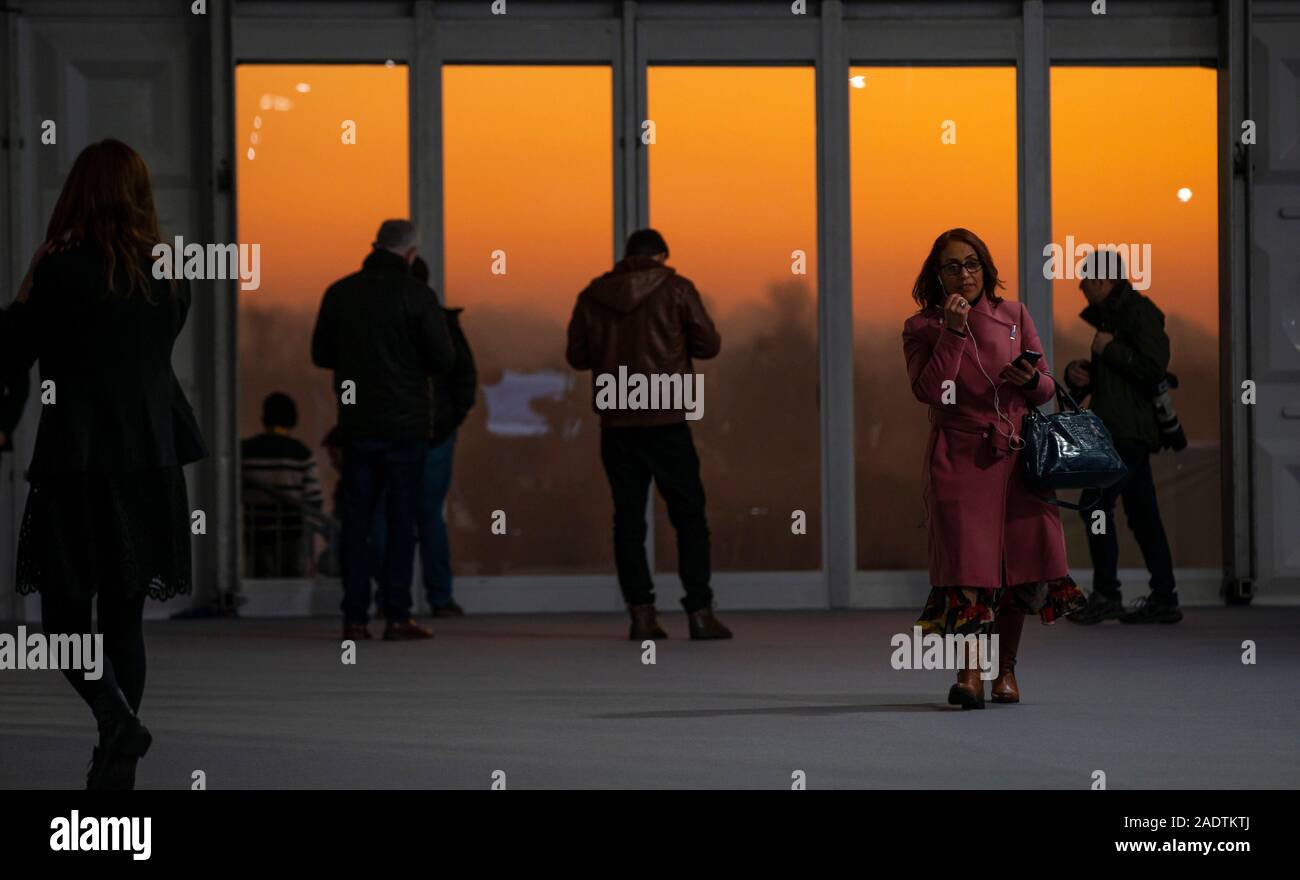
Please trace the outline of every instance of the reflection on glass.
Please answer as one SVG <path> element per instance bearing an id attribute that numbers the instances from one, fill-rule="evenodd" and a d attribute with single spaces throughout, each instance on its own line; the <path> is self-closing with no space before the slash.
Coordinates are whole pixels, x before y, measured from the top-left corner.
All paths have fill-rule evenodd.
<path id="1" fill-rule="evenodd" d="M 713 568 L 719 571 L 804 570 L 820 567 L 820 479 L 816 302 L 816 198 L 814 73 L 811 68 L 651 67 L 648 71 L 649 117 L 655 124 L 655 142 L 649 146 L 650 224 L 664 234 L 671 251 L 670 264 L 696 284 L 723 338 L 719 357 L 695 365 L 705 378 L 704 416 L 691 425 L 701 460 L 713 546 Z M 676 570 L 675 537 L 661 503 L 656 502 L 656 569 Z M 807 514 L 807 534 L 792 533 L 794 511 Z"/>
<path id="2" fill-rule="evenodd" d="M 924 569 L 927 565 L 926 531 L 921 526 L 922 457 L 929 426 L 925 409 L 911 394 L 901 345 L 902 324 L 917 308 L 910 296 L 917 272 L 935 238 L 946 229 L 961 226 L 975 231 L 988 245 L 1005 285 L 1004 298 L 1019 299 L 1015 69 L 1011 68 L 854 68 L 850 96 L 855 374 L 856 544 L 859 569 Z"/>
<path id="3" fill-rule="evenodd" d="M 499 436 L 538 436 L 548 434 L 550 426 L 534 406 L 534 401 L 561 401 L 572 392 L 575 381 L 573 375 L 553 370 L 545 370 L 529 373 L 505 369 L 498 383 L 482 387 L 487 409 L 487 432 Z"/>
<path id="4" fill-rule="evenodd" d="M 1068 236 L 1078 243 L 1150 246 L 1149 288 L 1142 291 L 1165 313 L 1172 354 L 1169 370 L 1181 380 L 1173 398 L 1190 445 L 1181 452 L 1162 451 L 1151 458 L 1162 516 L 1176 567 L 1218 568 L 1221 560 L 1219 435 L 1216 72 L 1206 68 L 1056 68 L 1051 69 L 1051 116 L 1053 240 L 1064 247 Z M 1078 316 L 1086 304 L 1075 280 L 1061 279 L 1053 282 L 1056 368 L 1061 371 L 1070 359 L 1087 357 L 1095 330 Z M 1082 523 L 1076 515 L 1064 515 L 1071 565 L 1086 569 L 1091 565 Z M 1121 567 L 1144 568 L 1140 553 L 1118 509 Z M 1126 596 L 1138 596 L 1146 584 L 1126 584 Z"/>
<path id="5" fill-rule="evenodd" d="M 239 292 L 239 430 L 242 438 L 261 433 L 261 403 L 268 393 L 279 390 L 295 398 L 300 421 L 293 434 L 314 450 L 327 497 L 331 496 L 338 477 L 320 443 L 338 415 L 329 375 L 310 363 L 310 337 L 322 295 L 332 281 L 358 270 L 383 219 L 408 216 L 408 85 L 405 65 L 240 65 L 236 71 L 237 236 L 240 242 L 261 244 L 261 289 Z M 355 123 L 355 143 L 344 142 L 343 119 Z"/>
<path id="6" fill-rule="evenodd" d="M 461 320 L 477 362 L 480 390 L 477 403 L 459 432 L 448 517 L 456 573 L 466 575 L 612 573 L 612 507 L 599 458 L 599 425 L 591 406 L 587 377 L 571 370 L 564 361 L 565 329 L 578 292 L 612 264 L 612 217 L 611 70 L 607 67 L 455 65 L 443 68 L 446 303 L 464 309 Z M 492 514 L 503 510 L 509 535 L 492 534 Z"/>

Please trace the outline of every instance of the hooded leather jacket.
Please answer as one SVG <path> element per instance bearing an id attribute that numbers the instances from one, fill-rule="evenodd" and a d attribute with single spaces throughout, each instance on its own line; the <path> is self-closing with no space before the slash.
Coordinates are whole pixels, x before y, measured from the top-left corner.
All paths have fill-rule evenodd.
<path id="1" fill-rule="evenodd" d="M 628 374 L 668 375 L 693 373 L 693 358 L 708 359 L 719 354 L 721 339 L 694 285 L 670 267 L 650 257 L 627 257 L 589 284 L 578 297 L 568 329 L 567 362 L 575 369 L 592 371 L 592 406 L 600 415 L 602 427 L 627 427 L 675 424 L 686 420 L 683 409 L 601 409 L 596 402 L 597 378 L 602 374 L 617 375 L 623 366 Z"/>

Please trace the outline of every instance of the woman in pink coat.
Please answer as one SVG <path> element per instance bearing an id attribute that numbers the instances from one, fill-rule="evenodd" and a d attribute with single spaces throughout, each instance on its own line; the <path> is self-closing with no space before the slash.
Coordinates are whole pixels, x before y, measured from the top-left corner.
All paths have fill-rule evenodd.
<path id="1" fill-rule="evenodd" d="M 1002 299 L 996 292 L 1002 285 L 987 247 L 973 232 L 957 227 L 937 238 L 914 284 L 913 295 L 921 309 L 904 324 L 903 342 L 912 392 L 929 410 L 931 429 L 924 457 L 924 496 L 928 525 L 931 592 L 918 623 L 924 633 L 972 635 L 996 633 L 999 638 L 999 673 L 992 690 L 993 702 L 1019 702 L 1014 670 L 1025 613 L 1036 613 L 1048 624 L 1082 606 L 1085 600 L 1068 573 L 1063 532 L 1057 508 L 1040 499 L 1024 482 L 1020 465 L 1021 425 L 1030 404 L 1041 405 L 1052 399 L 1056 389 L 1041 360 L 1034 368 L 1016 360 L 1023 351 L 1042 351 L 1030 314 L 1021 303 Z M 964 708 L 984 708 L 983 683 L 978 668 L 967 662 L 947 700 Z"/>

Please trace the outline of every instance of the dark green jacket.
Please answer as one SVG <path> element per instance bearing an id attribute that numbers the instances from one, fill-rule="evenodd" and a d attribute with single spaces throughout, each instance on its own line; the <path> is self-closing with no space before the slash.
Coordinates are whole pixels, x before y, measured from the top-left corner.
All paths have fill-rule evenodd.
<path id="1" fill-rule="evenodd" d="M 1101 418 L 1113 437 L 1143 441 L 1154 452 L 1160 448 L 1160 433 L 1152 400 L 1154 388 L 1165 376 L 1170 358 L 1170 342 L 1164 328 L 1165 316 L 1152 301 L 1137 291 L 1126 281 L 1120 281 L 1106 300 L 1096 305 L 1090 305 L 1081 312 L 1081 317 L 1098 330 L 1113 334 L 1115 338 L 1100 355 L 1092 354 L 1090 387 L 1081 391 L 1092 395 L 1091 408 Z"/>

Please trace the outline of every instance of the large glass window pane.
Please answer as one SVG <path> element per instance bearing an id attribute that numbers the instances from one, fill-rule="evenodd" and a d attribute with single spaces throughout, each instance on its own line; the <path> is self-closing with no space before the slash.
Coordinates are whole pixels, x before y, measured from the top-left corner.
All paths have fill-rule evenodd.
<path id="1" fill-rule="evenodd" d="M 598 419 L 591 410 L 589 377 L 575 373 L 564 361 L 565 331 L 576 297 L 589 280 L 611 267 L 613 234 L 612 75 L 608 66 L 454 66 L 443 67 L 445 234 L 445 297 L 449 307 L 463 307 L 462 323 L 478 364 L 479 401 L 459 433 L 448 516 L 458 575 L 608 573 L 614 569 L 611 540 L 612 507 L 600 464 Z M 493 511 L 504 512 L 508 535 L 492 534 Z"/>
<path id="2" fill-rule="evenodd" d="M 1219 434 L 1216 72 L 1205 68 L 1138 68 L 1059 67 L 1051 69 L 1051 121 L 1053 240 L 1057 245 L 1123 244 L 1149 250 L 1150 263 L 1141 267 L 1147 278 L 1133 280 L 1165 315 L 1172 354 L 1169 368 L 1181 385 L 1172 395 L 1189 443 L 1182 452 L 1162 451 L 1151 458 L 1161 513 L 1177 567 L 1218 568 L 1221 559 Z M 1095 330 L 1078 316 L 1086 304 L 1075 278 L 1054 281 L 1055 367 L 1062 372 L 1069 360 L 1088 357 Z M 1083 524 L 1077 515 L 1064 515 L 1071 565 L 1086 569 L 1090 564 Z M 1145 567 L 1122 513 L 1118 514 L 1122 567 Z"/>
<path id="3" fill-rule="evenodd" d="M 321 299 L 330 283 L 360 268 L 382 219 L 409 215 L 407 67 L 399 65 L 240 65 L 236 71 L 237 234 L 239 242 L 260 244 L 260 288 L 239 292 L 239 429 L 242 438 L 261 433 L 262 400 L 274 390 L 289 394 L 297 404 L 298 424 L 292 433 L 314 451 L 327 498 L 331 496 L 338 476 L 320 443 L 336 421 L 337 407 L 329 376 L 310 362 L 310 338 Z M 302 573 L 311 574 L 322 542 L 305 554 Z"/>
<path id="4" fill-rule="evenodd" d="M 695 365 L 705 378 L 704 416 L 691 425 L 702 463 L 716 571 L 812 570 L 820 567 L 819 379 L 816 328 L 816 179 L 814 74 L 811 68 L 651 67 L 648 71 L 649 120 L 654 124 L 654 143 L 649 146 L 650 224 L 664 234 L 671 251 L 670 264 L 696 284 L 723 338 L 719 357 Z M 675 536 L 660 503 L 656 502 L 656 567 L 663 572 L 676 569 Z M 807 515 L 807 533 L 792 533 L 792 513 L 798 509 Z"/>
<path id="5" fill-rule="evenodd" d="M 925 407 L 912 396 L 901 345 L 902 323 L 918 309 L 910 295 L 919 270 L 935 238 L 949 227 L 968 227 L 986 241 L 1005 286 L 1002 296 L 1019 299 L 1016 99 L 1014 67 L 892 68 L 856 67 L 850 70 L 853 287 L 855 342 L 855 438 L 857 518 L 856 525 L 857 565 L 861 569 L 922 569 L 927 567 L 926 531 L 922 526 L 922 458 L 929 427 Z"/>

